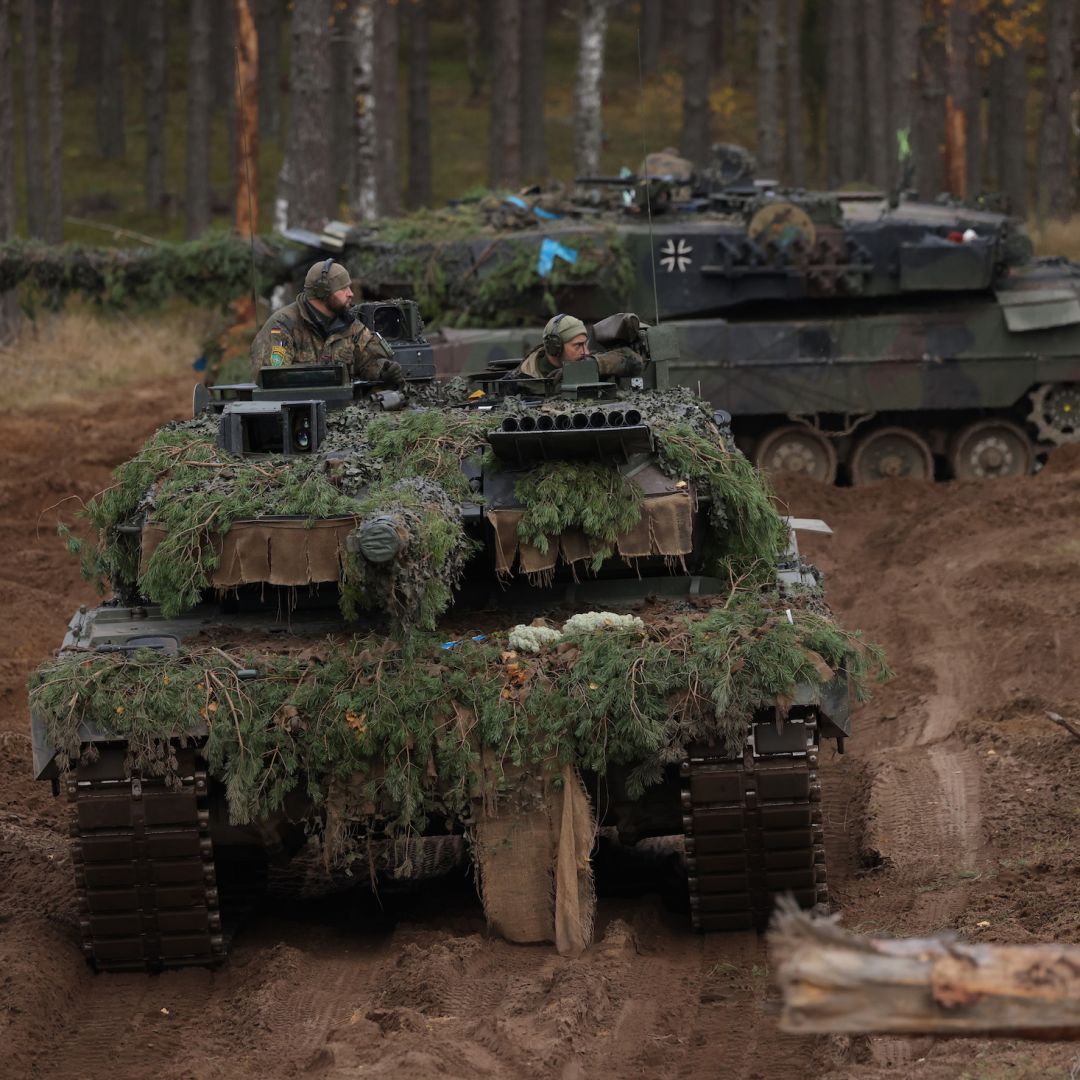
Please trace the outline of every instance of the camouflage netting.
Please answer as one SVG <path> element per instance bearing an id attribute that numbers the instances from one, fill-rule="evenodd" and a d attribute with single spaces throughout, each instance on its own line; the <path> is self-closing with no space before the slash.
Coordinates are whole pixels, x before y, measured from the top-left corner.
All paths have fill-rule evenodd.
<path id="1" fill-rule="evenodd" d="M 461 469 L 464 462 L 483 460 L 486 469 L 499 467 L 486 448 L 486 436 L 504 414 L 461 408 L 419 409 L 385 415 L 358 405 L 328 416 L 328 437 L 315 455 L 300 457 L 235 458 L 216 447 L 216 418 L 204 417 L 163 427 L 133 459 L 117 469 L 114 485 L 91 500 L 83 512 L 97 532 L 96 544 L 70 536 L 71 547 L 81 555 L 84 574 L 129 602 L 145 596 L 169 618 L 193 607 L 207 590 L 254 580 L 280 582 L 272 567 L 242 573 L 246 552 L 269 547 L 259 536 L 242 545 L 237 524 L 292 516 L 312 523 L 338 522 L 344 534 L 376 517 L 392 517 L 405 542 L 400 555 L 387 564 L 370 565 L 344 541 L 323 552 L 320 562 L 332 564 L 339 582 L 342 613 L 352 619 L 363 609 L 386 613 L 401 630 L 416 626 L 432 629 L 451 601 L 453 589 L 474 546 L 466 533 L 461 512 L 464 503 L 476 500 Z M 707 569 L 712 575 L 756 582 L 768 580 L 787 533 L 762 480 L 742 455 L 726 448 L 706 408 L 681 391 L 641 394 L 638 404 L 657 441 L 660 469 L 677 484 L 709 497 L 711 524 Z M 572 531 L 584 537 L 581 573 L 597 566 L 642 517 L 640 491 L 613 466 L 595 462 L 541 463 L 517 482 L 515 493 L 524 510 L 516 529 L 521 542 L 546 552 L 553 539 Z M 557 412 L 574 407 L 556 401 L 542 409 Z"/>
<path id="2" fill-rule="evenodd" d="M 714 741 L 738 752 L 754 707 L 787 698 L 798 683 L 819 686 L 844 667 L 858 695 L 865 695 L 870 679 L 888 674 L 880 651 L 806 606 L 782 610 L 749 588 L 734 588 L 729 595 L 686 605 L 654 604 L 640 622 L 579 619 L 564 626 L 560 637 L 530 654 L 510 648 L 505 630 L 478 641 L 465 636 L 448 648 L 441 636 L 417 631 L 399 644 L 380 635 L 329 638 L 290 649 L 276 642 L 227 647 L 195 641 L 172 657 L 150 652 L 63 655 L 38 669 L 31 682 L 31 704 L 45 720 L 49 742 L 74 760 L 79 757 L 81 724 L 127 741 L 131 767 L 159 776 L 171 768 L 170 738 L 206 731 L 210 771 L 225 783 L 231 819 L 238 824 L 269 817 L 296 791 L 320 813 L 335 781 L 361 791 L 366 816 L 382 819 L 391 830 L 422 830 L 432 820 L 469 824 L 474 799 L 506 791 L 508 776 L 542 776 L 565 765 L 602 772 L 611 764 L 632 765 L 631 788 L 638 791 L 660 779 L 665 764 L 682 759 L 688 741 Z"/>

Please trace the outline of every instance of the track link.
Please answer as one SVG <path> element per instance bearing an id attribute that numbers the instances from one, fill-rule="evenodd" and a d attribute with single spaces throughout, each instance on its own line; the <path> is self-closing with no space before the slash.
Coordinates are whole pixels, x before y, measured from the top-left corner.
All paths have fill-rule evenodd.
<path id="1" fill-rule="evenodd" d="M 67 791 L 73 812 L 71 828 L 80 925 L 85 956 L 101 971 L 159 970 L 168 967 L 215 964 L 224 958 L 226 946 L 222 930 L 207 803 L 208 781 L 203 762 L 192 749 L 177 750 L 178 782 L 168 787 L 161 777 L 126 776 L 124 749 L 104 746 L 95 762 L 77 765 L 68 776 Z"/>
<path id="2" fill-rule="evenodd" d="M 802 907 L 827 907 L 828 901 L 820 786 L 817 775 L 817 725 L 806 723 L 806 753 L 756 757 L 749 747 L 741 761 L 721 756 L 714 747 L 695 746 L 681 767 L 683 816 L 692 926 L 699 931 L 765 929 L 775 897 L 791 892 Z"/>

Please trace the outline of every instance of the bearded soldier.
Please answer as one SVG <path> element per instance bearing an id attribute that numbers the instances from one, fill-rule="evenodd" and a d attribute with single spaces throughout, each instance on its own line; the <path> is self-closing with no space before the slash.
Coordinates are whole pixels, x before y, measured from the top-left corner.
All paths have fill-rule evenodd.
<path id="1" fill-rule="evenodd" d="M 581 361 L 589 354 L 588 339 L 585 324 L 573 315 L 557 314 L 546 324 L 541 345 L 529 352 L 518 367 L 508 377 L 559 381 L 562 377 L 564 364 Z M 601 378 L 639 375 L 643 368 L 643 360 L 629 348 L 619 348 L 594 355 Z"/>
<path id="2" fill-rule="evenodd" d="M 305 277 L 304 288 L 293 303 L 280 309 L 269 318 L 251 344 L 251 359 L 254 375 L 260 368 L 308 364 L 347 364 L 353 378 L 399 386 L 403 380 L 401 366 L 392 359 L 393 351 L 380 335 L 370 330 L 355 316 L 352 306 L 351 275 L 344 265 L 328 259 L 312 266 Z"/>

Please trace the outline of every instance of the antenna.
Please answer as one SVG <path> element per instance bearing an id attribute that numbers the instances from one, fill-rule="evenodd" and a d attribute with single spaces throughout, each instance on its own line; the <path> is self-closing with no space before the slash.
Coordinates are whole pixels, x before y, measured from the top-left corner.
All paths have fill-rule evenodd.
<path id="1" fill-rule="evenodd" d="M 238 44 L 234 49 L 234 55 L 238 96 L 237 119 L 240 137 L 247 192 L 250 251 L 251 286 L 253 305 L 253 315 L 256 336 L 259 327 L 254 229 L 255 222 L 246 127 L 241 112 L 244 105 L 245 93 L 240 64 L 240 50 Z"/>
<path id="2" fill-rule="evenodd" d="M 639 117 L 641 129 L 648 229 L 650 250 L 650 262 L 654 303 L 655 324 L 660 326 L 656 268 L 655 247 L 651 206 L 651 195 L 649 169 L 645 130 L 644 89 L 644 82 L 640 24 L 637 33 L 637 51 L 639 82 Z"/>

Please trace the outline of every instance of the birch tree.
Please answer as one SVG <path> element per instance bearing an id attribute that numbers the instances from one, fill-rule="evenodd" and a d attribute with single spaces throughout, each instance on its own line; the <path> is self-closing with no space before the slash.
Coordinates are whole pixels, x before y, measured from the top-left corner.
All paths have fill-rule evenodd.
<path id="1" fill-rule="evenodd" d="M 376 138 L 374 83 L 374 55 L 375 43 L 374 10 L 375 0 L 354 0 L 352 12 L 352 98 L 354 107 L 353 130 L 354 145 L 353 168 L 349 198 L 351 215 L 355 221 L 371 221 L 377 217 L 378 207 L 377 179 L 375 170 Z"/>
<path id="2" fill-rule="evenodd" d="M 574 128 L 575 132 L 575 168 L 577 175 L 595 175 L 599 173 L 602 142 L 602 83 L 608 15 L 608 0 L 582 0 L 579 33 L 579 46 L 575 92 Z"/>

